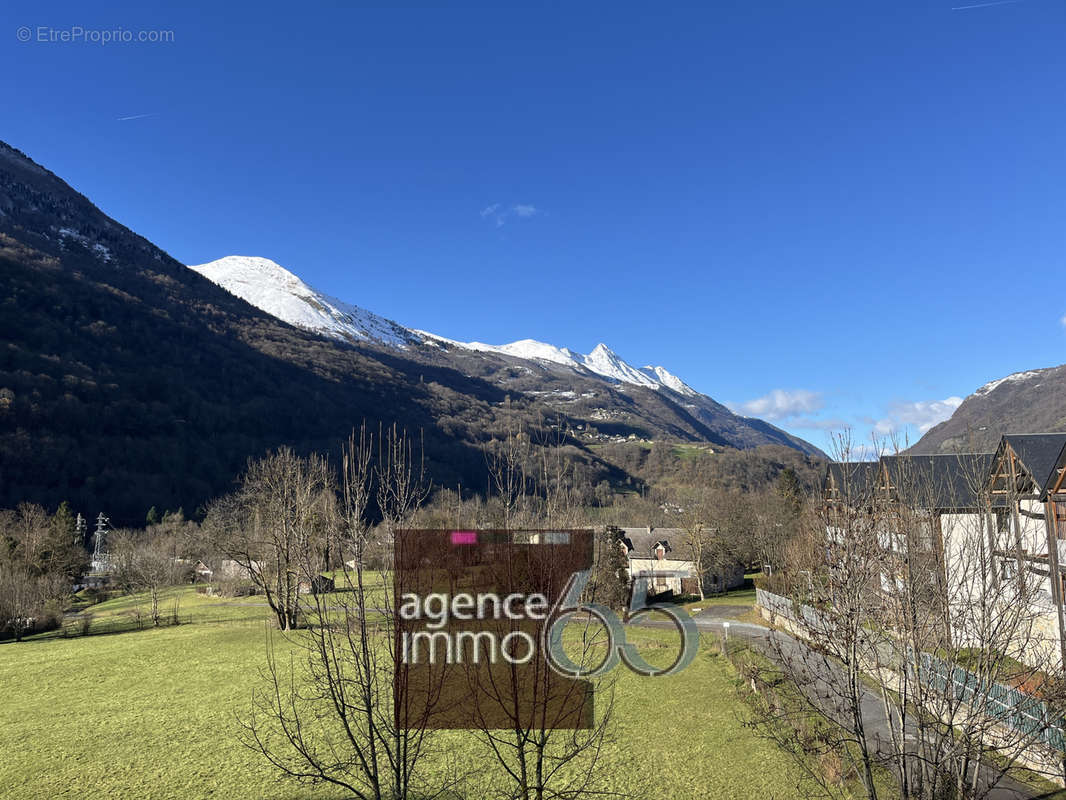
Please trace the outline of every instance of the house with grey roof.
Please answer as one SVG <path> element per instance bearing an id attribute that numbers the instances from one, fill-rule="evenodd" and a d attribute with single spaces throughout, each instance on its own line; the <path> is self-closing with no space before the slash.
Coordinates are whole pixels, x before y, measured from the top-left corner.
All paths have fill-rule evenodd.
<path id="1" fill-rule="evenodd" d="M 829 542 L 839 541 L 842 529 L 833 527 L 834 513 L 870 508 L 878 519 L 878 541 L 887 554 L 907 555 L 909 575 L 914 575 L 915 555 L 924 560 L 929 572 L 929 595 L 944 612 L 946 632 L 957 645 L 978 647 L 983 634 L 970 606 L 993 595 L 1006 602 L 1023 596 L 1035 627 L 1026 645 L 1030 662 L 1066 664 L 1066 627 L 1063 610 L 1066 585 L 1066 433 L 1043 434 L 1009 434 L 1002 437 L 996 452 L 923 455 L 904 453 L 881 457 L 873 470 L 867 465 L 830 464 L 823 488 Z M 901 579 L 892 566 L 900 562 L 888 557 L 881 587 L 888 597 Z M 893 525 L 893 508 L 907 510 L 907 524 Z"/>
<path id="2" fill-rule="evenodd" d="M 618 529 L 618 543 L 624 550 L 629 562 L 628 573 L 630 580 L 641 583 L 649 598 L 662 594 L 703 596 L 719 593 L 742 586 L 744 582 L 744 564 L 729 561 L 722 565 L 713 560 L 701 570 L 693 561 L 686 543 L 687 532 L 682 528 L 625 527 Z"/>

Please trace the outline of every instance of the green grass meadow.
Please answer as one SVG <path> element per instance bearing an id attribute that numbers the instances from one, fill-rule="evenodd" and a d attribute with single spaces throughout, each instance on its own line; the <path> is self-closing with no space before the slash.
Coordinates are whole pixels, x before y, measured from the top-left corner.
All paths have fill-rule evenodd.
<path id="1" fill-rule="evenodd" d="M 336 789 L 307 787 L 282 778 L 261 758 L 238 743 L 236 715 L 246 710 L 265 658 L 268 624 L 261 607 L 262 624 L 249 621 L 248 606 L 229 601 L 234 624 L 189 624 L 109 635 L 45 639 L 0 645 L 0 684 L 5 690 L 0 719 L 0 798 L 103 797 L 159 798 L 267 798 L 283 800 L 341 797 Z M 734 695 L 732 667 L 708 641 L 694 663 L 680 674 L 655 679 L 619 672 L 616 733 L 602 764 L 612 788 L 643 798 L 801 798 L 810 792 L 798 768 L 770 742 L 756 738 L 741 722 L 745 708 Z M 202 607 L 206 619 L 216 619 L 218 598 L 191 599 L 181 596 L 185 610 Z M 97 614 L 124 613 L 138 598 L 120 598 L 95 607 Z M 639 630 L 632 636 L 653 647 L 670 632 Z"/>

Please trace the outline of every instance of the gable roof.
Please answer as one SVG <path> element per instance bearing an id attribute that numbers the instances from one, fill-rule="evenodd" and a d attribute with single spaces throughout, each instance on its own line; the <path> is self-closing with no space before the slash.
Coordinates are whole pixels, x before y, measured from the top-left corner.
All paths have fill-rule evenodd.
<path id="1" fill-rule="evenodd" d="M 1041 434 L 1007 434 L 1002 437 L 997 454 L 997 462 L 1005 456 L 1006 446 L 1010 447 L 1020 465 L 1032 483 L 1032 493 L 1040 495 L 1040 500 L 1046 500 L 1047 495 L 1058 481 L 1059 475 L 1066 461 L 1066 433 L 1043 433 Z"/>
<path id="2" fill-rule="evenodd" d="M 1003 437 L 1009 444 L 1028 472 L 1042 489 L 1047 489 L 1059 463 L 1066 440 L 1066 433 L 1053 433 L 1049 434 L 1008 434 Z"/>
<path id="3" fill-rule="evenodd" d="M 870 499 L 877 484 L 879 462 L 830 462 L 827 466 L 826 474 L 823 483 L 823 496 L 827 499 L 838 499 L 849 504 L 856 504 Z"/>
<path id="4" fill-rule="evenodd" d="M 663 541 L 667 557 L 677 560 L 687 560 L 688 556 L 684 552 L 682 545 L 685 534 L 684 529 L 672 528 L 624 527 L 620 529 L 623 533 L 621 540 L 627 547 L 627 554 L 629 558 L 654 558 L 656 545 Z"/>
<path id="5" fill-rule="evenodd" d="M 906 454 L 882 456 L 881 490 L 889 493 L 894 498 L 921 508 L 940 511 L 976 509 L 981 505 L 978 495 L 987 483 L 990 470 L 997 455 L 992 453 L 965 453 L 959 454 L 917 455 Z"/>

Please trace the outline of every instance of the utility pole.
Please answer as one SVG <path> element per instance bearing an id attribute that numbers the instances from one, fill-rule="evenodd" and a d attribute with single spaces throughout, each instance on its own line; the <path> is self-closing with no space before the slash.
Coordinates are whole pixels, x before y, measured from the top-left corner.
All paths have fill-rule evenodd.
<path id="1" fill-rule="evenodd" d="M 76 517 L 73 534 L 75 547 L 84 548 L 86 544 L 87 523 L 84 517 L 79 512 Z"/>
<path id="2" fill-rule="evenodd" d="M 106 549 L 106 534 L 110 524 L 108 517 L 101 512 L 99 512 L 96 522 L 96 529 L 93 536 L 94 542 L 94 548 L 92 560 L 92 568 L 96 571 L 104 571 L 107 565 L 108 557 Z"/>

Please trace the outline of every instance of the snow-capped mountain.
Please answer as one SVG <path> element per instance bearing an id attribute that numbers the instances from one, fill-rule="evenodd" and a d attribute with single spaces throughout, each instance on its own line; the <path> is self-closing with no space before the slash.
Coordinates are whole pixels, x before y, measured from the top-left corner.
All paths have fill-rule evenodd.
<path id="1" fill-rule="evenodd" d="M 264 312 L 287 323 L 346 342 L 363 342 L 402 351 L 405 357 L 421 363 L 458 369 L 468 377 L 475 373 L 509 392 L 518 392 L 604 427 L 623 425 L 649 425 L 677 436 L 697 436 L 713 443 L 752 448 L 761 444 L 783 444 L 808 453 L 821 454 L 814 446 L 761 420 L 738 416 L 708 396 L 697 391 L 662 366 L 634 367 L 601 342 L 588 355 L 529 338 L 502 345 L 458 341 L 422 330 L 410 328 L 319 291 L 273 261 L 263 258 L 231 256 L 190 268 Z M 630 392 L 626 399 L 617 396 L 635 388 L 651 390 L 653 398 Z"/>
<path id="2" fill-rule="evenodd" d="M 613 382 L 656 389 L 665 387 L 685 396 L 697 396 L 697 392 L 662 366 L 635 367 L 627 363 L 602 342 L 586 355 L 546 343 L 528 339 L 501 345 L 457 341 L 424 331 L 408 328 L 364 309 L 337 299 L 310 287 L 297 276 L 270 259 L 244 256 L 229 256 L 209 263 L 189 267 L 223 288 L 263 311 L 293 325 L 346 341 L 369 341 L 400 348 L 415 344 L 446 345 L 472 351 L 491 353 L 520 359 L 548 362 L 587 371 Z"/>
<path id="3" fill-rule="evenodd" d="M 587 355 L 531 339 L 526 339 L 503 345 L 492 345 L 479 342 L 460 342 L 423 331 L 411 331 L 422 336 L 427 343 L 442 342 L 452 346 L 472 351 L 493 353 L 522 359 L 555 363 L 575 369 L 584 369 L 612 381 L 655 389 L 666 387 L 685 395 L 694 395 L 698 393 L 662 366 L 648 366 L 638 369 L 625 362 L 604 343 L 600 343 Z"/>
<path id="4" fill-rule="evenodd" d="M 261 310 L 292 325 L 348 341 L 373 341 L 402 348 L 422 339 L 399 325 L 362 308 L 344 302 L 313 289 L 295 275 L 271 260 L 264 258 L 241 256 L 230 256 L 210 262 L 189 267 L 216 284 Z"/>

